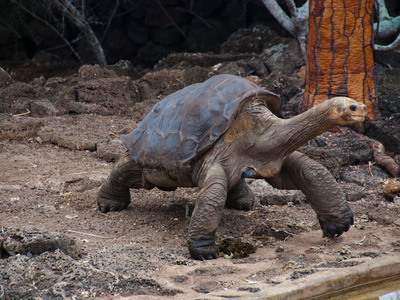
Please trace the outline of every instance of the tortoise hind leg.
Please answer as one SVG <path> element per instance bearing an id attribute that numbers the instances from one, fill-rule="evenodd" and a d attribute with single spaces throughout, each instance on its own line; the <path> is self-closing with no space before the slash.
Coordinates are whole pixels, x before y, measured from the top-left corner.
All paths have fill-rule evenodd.
<path id="1" fill-rule="evenodd" d="M 97 196 L 97 202 L 99 210 L 104 213 L 111 211 L 117 211 L 125 209 L 130 203 L 130 193 L 129 188 L 142 188 L 143 186 L 142 169 L 132 158 L 128 151 L 115 163 L 115 164 L 108 178 L 103 184 Z"/>
<path id="2" fill-rule="evenodd" d="M 249 187 L 248 186 L 244 178 L 242 178 L 237 185 L 232 188 L 228 193 L 227 200 L 225 205 L 227 208 L 231 208 L 239 210 L 243 210 L 247 211 L 251 210 L 253 206 L 255 201 L 255 197 L 253 193 Z"/>

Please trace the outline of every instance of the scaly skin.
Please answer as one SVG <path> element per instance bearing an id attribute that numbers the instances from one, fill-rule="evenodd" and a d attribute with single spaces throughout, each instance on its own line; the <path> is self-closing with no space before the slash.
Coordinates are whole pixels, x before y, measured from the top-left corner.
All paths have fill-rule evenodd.
<path id="1" fill-rule="evenodd" d="M 99 210 L 104 213 L 112 211 L 119 211 L 125 209 L 130 203 L 130 193 L 129 188 L 143 188 L 142 169 L 134 161 L 127 151 L 114 165 L 112 171 L 107 180 L 103 184 L 97 196 L 97 202 Z"/>
<path id="2" fill-rule="evenodd" d="M 192 215 L 189 228 L 188 239 L 188 245 L 189 251 L 192 257 L 200 260 L 218 257 L 219 250 L 215 243 L 215 235 L 225 203 L 227 197 L 228 183 L 225 171 L 220 163 L 214 163 L 210 168 L 201 184 L 202 188 L 199 193 L 195 208 Z"/>
<path id="3" fill-rule="evenodd" d="M 349 230 L 350 226 L 354 223 L 353 214 L 345 198 L 344 192 L 340 189 L 336 181 L 326 168 L 317 162 L 307 157 L 306 155 L 296 151 L 287 158 L 279 174 L 273 178 L 266 179 L 270 184 L 276 188 L 283 189 L 298 189 L 303 192 L 311 206 L 317 214 L 322 231 L 325 236 L 333 238 L 339 236 L 344 232 Z"/>

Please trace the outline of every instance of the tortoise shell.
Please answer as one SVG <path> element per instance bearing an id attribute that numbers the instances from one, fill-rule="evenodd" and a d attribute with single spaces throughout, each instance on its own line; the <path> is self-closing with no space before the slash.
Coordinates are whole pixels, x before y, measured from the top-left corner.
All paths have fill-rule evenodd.
<path id="1" fill-rule="evenodd" d="M 275 115 L 280 113 L 281 104 L 278 96 L 241 77 L 230 75 L 217 75 L 204 82 L 191 85 L 168 96 L 156 104 L 151 111 L 134 131 L 126 135 L 120 135 L 134 160 L 136 160 L 142 168 L 161 169 L 171 173 L 183 172 L 186 165 L 186 170 L 198 157 L 206 152 L 230 127 L 242 104 L 256 96 L 263 96 L 268 107 Z"/>

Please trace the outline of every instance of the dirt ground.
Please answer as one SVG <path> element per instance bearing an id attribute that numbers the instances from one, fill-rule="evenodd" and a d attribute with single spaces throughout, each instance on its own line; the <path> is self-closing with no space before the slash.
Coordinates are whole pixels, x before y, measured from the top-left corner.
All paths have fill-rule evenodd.
<path id="1" fill-rule="evenodd" d="M 80 73 L 64 80 L 55 79 L 27 84 L 13 83 L 18 93 L 11 91 L 17 101 L 9 100 L 9 111 L 0 115 L 0 299 L 117 299 L 130 296 L 134 299 L 218 299 L 250 295 L 264 292 L 284 282 L 292 282 L 318 272 L 324 277 L 331 268 L 347 268 L 388 255 L 400 255 L 400 202 L 398 198 L 386 199 L 383 195 L 383 188 L 398 181 L 373 162 L 372 151 L 366 142 L 344 129 L 328 132 L 308 143 L 301 150 L 325 164 L 338 180 L 345 192 L 355 215 L 355 223 L 349 232 L 334 240 L 323 237 L 316 216 L 299 191 L 278 191 L 259 180 L 249 180 L 250 186 L 256 195 L 257 203 L 251 212 L 225 209 L 217 234 L 219 244 L 230 237 L 255 250 L 246 257 L 236 258 L 226 254 L 215 260 L 197 261 L 190 259 L 186 244 L 188 221 L 197 193 L 197 189 L 179 189 L 175 192 L 132 190 L 132 203 L 125 211 L 103 214 L 98 211 L 95 199 L 100 186 L 111 170 L 113 161 L 125 150 L 117 135 L 134 129 L 155 101 L 136 102 L 128 113 L 118 113 L 124 108 L 112 99 L 128 97 L 124 89 L 149 94 L 148 99 L 160 99 L 171 90 L 151 88 L 151 74 L 144 80 L 134 82 L 139 88 L 126 88 L 133 82 L 122 76 L 81 81 L 83 72 L 81 68 Z M 171 70 L 180 80 L 168 85 L 169 77 L 160 83 L 178 89 L 192 80 L 179 70 Z M 106 83 L 117 87 L 101 103 L 95 99 Z M 76 92 L 80 95 L 79 101 L 70 101 L 68 97 Z M 213 72 L 210 68 L 205 74 L 200 67 L 197 78 Z M 13 87 L 3 88 L 3 97 Z M 74 93 L 67 91 L 72 86 L 77 87 Z M 27 102 L 28 94 L 36 101 Z M 159 71 L 160 77 L 167 71 Z"/>

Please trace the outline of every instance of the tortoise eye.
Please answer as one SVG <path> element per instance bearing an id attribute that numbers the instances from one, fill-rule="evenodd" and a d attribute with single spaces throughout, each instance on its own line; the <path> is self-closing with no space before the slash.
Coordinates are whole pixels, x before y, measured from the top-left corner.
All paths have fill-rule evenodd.
<path id="1" fill-rule="evenodd" d="M 352 105 L 348 108 L 352 111 L 355 112 L 357 109 L 358 108 L 354 105 Z"/>

